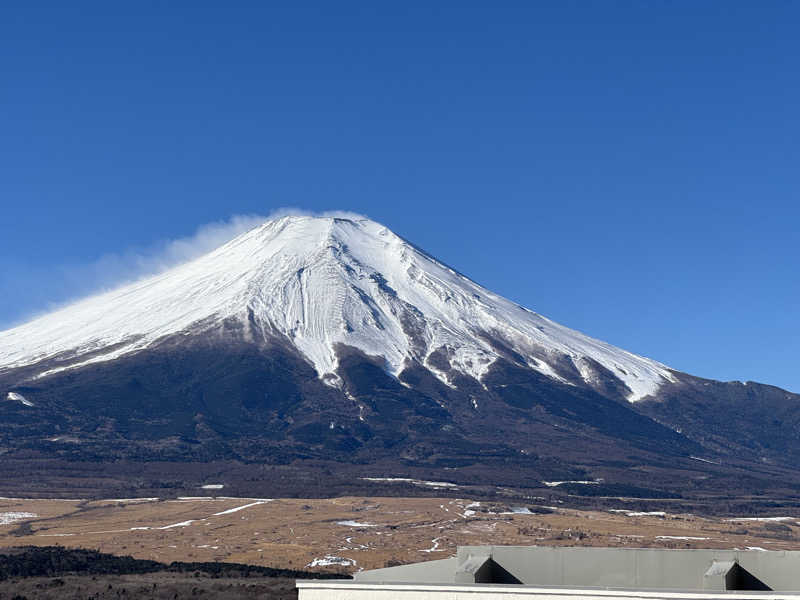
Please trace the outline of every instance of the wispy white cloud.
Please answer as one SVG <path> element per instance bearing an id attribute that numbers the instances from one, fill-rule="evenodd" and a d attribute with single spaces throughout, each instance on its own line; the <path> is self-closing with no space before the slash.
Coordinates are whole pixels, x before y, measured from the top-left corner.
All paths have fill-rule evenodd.
<path id="1" fill-rule="evenodd" d="M 129 250 L 122 253 L 110 253 L 87 265 L 69 269 L 71 277 L 83 280 L 95 281 L 94 290 L 109 289 L 128 282 L 159 273 L 178 265 L 192 260 L 217 248 L 241 234 L 270 220 L 286 216 L 298 215 L 347 218 L 356 219 L 365 217 L 359 214 L 345 211 L 312 212 L 290 207 L 276 209 L 266 215 L 251 214 L 235 215 L 226 220 L 201 225 L 191 236 L 170 240 L 162 241 L 145 250 Z"/>
<path id="2" fill-rule="evenodd" d="M 65 267 L 65 276 L 76 281 L 91 281 L 95 290 L 108 289 L 130 281 L 153 275 L 198 257 L 216 248 L 237 236 L 263 223 L 268 217 L 261 215 L 234 215 L 227 220 L 209 223 L 201 226 L 190 236 L 169 240 L 163 240 L 143 249 L 129 249 L 122 252 L 107 253 L 89 264 Z"/>
<path id="3" fill-rule="evenodd" d="M 85 264 L 55 264 L 50 267 L 33 269 L 19 264 L 3 264 L 0 270 L 0 292 L 4 292 L 5 300 L 0 301 L 0 330 L 8 328 L 87 296 L 156 274 L 196 258 L 215 249 L 239 235 L 272 219 L 291 215 L 324 216 L 356 219 L 365 217 L 356 213 L 342 211 L 314 212 L 288 207 L 275 210 L 266 215 L 250 214 L 234 215 L 226 220 L 204 224 L 189 236 L 161 241 L 144 248 L 129 249 L 105 254 Z"/>

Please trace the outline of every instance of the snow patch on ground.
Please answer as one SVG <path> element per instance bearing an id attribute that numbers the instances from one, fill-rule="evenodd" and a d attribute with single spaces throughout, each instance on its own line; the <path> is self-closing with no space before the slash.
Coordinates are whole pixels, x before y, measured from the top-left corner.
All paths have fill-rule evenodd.
<path id="1" fill-rule="evenodd" d="M 224 500 L 224 498 L 218 497 L 207 496 L 193 497 L 185 497 L 181 496 L 174 500 L 169 500 L 169 502 L 176 502 L 180 503 L 184 502 L 207 501 L 219 501 Z"/>
<path id="2" fill-rule="evenodd" d="M 465 506 L 462 515 L 463 518 L 467 518 L 476 514 L 476 511 L 471 509 L 480 508 L 481 502 L 474 502 Z"/>
<path id="3" fill-rule="evenodd" d="M 442 539 L 437 537 L 432 540 L 432 544 L 433 544 L 431 548 L 427 549 L 420 550 L 420 552 L 427 553 L 438 552 L 442 552 L 445 550 L 443 549 L 439 549 L 439 540 Z"/>
<path id="4" fill-rule="evenodd" d="M 160 530 L 166 530 L 181 527 L 186 527 L 198 522 L 207 522 L 210 518 L 232 514 L 258 505 L 262 505 L 274 501 L 271 499 L 259 499 L 254 502 L 215 513 L 207 517 L 198 519 L 192 519 L 164 526 L 153 528 Z M 208 500 L 229 500 L 232 498 L 220 498 L 210 499 L 206 497 L 200 497 L 192 499 L 201 501 Z M 146 530 L 151 529 L 150 527 L 135 527 L 130 530 Z M 185 502 L 190 500 L 184 497 L 181 501 Z"/>
<path id="5" fill-rule="evenodd" d="M 165 530 L 174 528 L 179 527 L 185 527 L 189 526 L 193 523 L 197 522 L 196 518 L 189 520 L 165 526 L 160 527 L 156 528 L 160 530 Z"/>
<path id="6" fill-rule="evenodd" d="M 38 517 L 38 515 L 34 513 L 26 512 L 15 512 L 0 512 L 0 526 L 7 525 L 22 521 L 33 519 Z"/>
<path id="7" fill-rule="evenodd" d="M 322 558 L 316 558 L 306 565 L 306 567 L 342 566 L 356 566 L 356 561 L 352 559 L 329 555 L 327 555 Z"/>
<path id="8" fill-rule="evenodd" d="M 633 517 L 653 516 L 656 517 L 666 517 L 667 513 L 663 511 L 630 511 L 626 509 L 608 509 L 608 512 L 625 514 L 626 516 Z"/>
<path id="9" fill-rule="evenodd" d="M 261 500 L 241 506 L 215 513 L 211 516 L 218 516 L 235 513 L 248 508 L 259 505 L 265 504 L 272 501 L 270 498 L 265 500 Z"/>
<path id="10" fill-rule="evenodd" d="M 758 517 L 736 518 L 726 519 L 727 522 L 779 522 L 792 521 L 797 520 L 797 517 L 781 516 L 776 517 Z"/>
<path id="11" fill-rule="evenodd" d="M 85 502 L 85 499 L 78 499 L 56 498 L 52 498 L 47 500 L 50 502 L 67 502 L 74 503 Z M 0 500 L 11 501 L 39 500 L 39 498 L 32 498 L 10 497 L 0 497 Z"/>
<path id="12" fill-rule="evenodd" d="M 512 507 L 510 511 L 505 511 L 497 513 L 489 513 L 487 514 L 506 515 L 521 515 L 525 514 L 530 515 L 535 514 L 529 508 L 525 507 Z"/>
<path id="13" fill-rule="evenodd" d="M 663 511 L 651 511 L 647 512 L 639 511 L 635 511 L 631 512 L 625 512 L 626 516 L 633 517 L 651 516 L 658 517 L 666 517 L 667 513 Z"/>
<path id="14" fill-rule="evenodd" d="M 712 538 L 706 537 L 679 536 L 661 535 L 663 536 L 656 536 L 655 539 L 664 540 L 685 540 L 704 541 Z"/>
<path id="15" fill-rule="evenodd" d="M 352 520 L 346 520 L 342 521 L 338 521 L 336 524 L 341 526 L 354 527 L 378 527 L 379 525 L 368 523 L 359 522 Z"/>

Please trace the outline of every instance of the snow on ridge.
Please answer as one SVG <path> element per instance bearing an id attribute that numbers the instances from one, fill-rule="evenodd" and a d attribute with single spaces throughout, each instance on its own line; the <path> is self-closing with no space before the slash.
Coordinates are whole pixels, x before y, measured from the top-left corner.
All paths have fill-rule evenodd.
<path id="1" fill-rule="evenodd" d="M 320 376 L 335 374 L 338 366 L 335 348 L 340 343 L 360 348 L 365 354 L 384 357 L 388 371 L 397 376 L 411 360 L 426 364 L 435 351 L 456 370 L 481 380 L 500 354 L 485 337 L 495 337 L 526 359 L 530 366 L 548 376 L 564 380 L 547 358 L 567 355 L 589 385 L 596 377 L 592 366 L 583 359 L 587 356 L 614 374 L 630 389 L 630 402 L 654 394 L 664 382 L 674 380 L 668 367 L 617 348 L 560 325 L 483 288 L 372 220 L 355 218 L 287 216 L 265 222 L 206 255 L 155 276 L 94 296 L 0 334 L 0 370 L 51 361 L 39 377 L 84 365 L 111 360 L 150 347 L 168 335 L 212 329 L 226 319 L 235 318 L 245 325 L 245 336 L 277 331 L 288 338 L 313 364 Z M 447 374 L 428 363 L 434 375 L 447 383 Z"/>
<path id="2" fill-rule="evenodd" d="M 6 399 L 9 401 L 15 401 L 20 403 L 28 407 L 33 407 L 34 403 L 24 397 L 23 395 L 16 392 L 8 392 Z"/>
<path id="3" fill-rule="evenodd" d="M 434 481 L 420 480 L 411 478 L 371 477 L 362 477 L 359 479 L 366 481 L 375 482 L 398 483 L 410 483 L 414 485 L 431 487 L 436 488 L 458 488 L 458 485 L 450 482 Z"/>
<path id="4" fill-rule="evenodd" d="M 568 484 L 596 485 L 597 485 L 601 482 L 597 480 L 571 480 L 569 481 L 542 481 L 543 484 L 548 487 L 557 487 L 561 485 Z"/>

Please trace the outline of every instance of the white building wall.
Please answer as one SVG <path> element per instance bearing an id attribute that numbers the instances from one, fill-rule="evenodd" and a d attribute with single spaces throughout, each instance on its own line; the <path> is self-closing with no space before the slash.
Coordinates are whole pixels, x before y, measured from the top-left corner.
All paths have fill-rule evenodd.
<path id="1" fill-rule="evenodd" d="M 456 585 L 446 584 L 437 585 L 361 583 L 346 581 L 298 581 L 299 600 L 526 600 L 540 599 L 545 600 L 800 600 L 800 593 L 772 592 L 728 592 L 720 593 L 623 590 L 550 588 L 527 586 L 501 586 L 489 584 Z"/>

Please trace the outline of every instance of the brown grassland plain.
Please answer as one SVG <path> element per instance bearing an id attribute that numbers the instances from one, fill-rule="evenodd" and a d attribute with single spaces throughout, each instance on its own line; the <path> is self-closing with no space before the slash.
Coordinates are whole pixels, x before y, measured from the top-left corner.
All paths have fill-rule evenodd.
<path id="1" fill-rule="evenodd" d="M 345 497 L 326 499 L 265 499 L 218 497 L 189 497 L 170 499 L 118 499 L 102 500 L 0 499 L 0 547 L 36 545 L 97 549 L 101 552 L 163 562 L 180 561 L 194 562 L 221 561 L 300 570 L 349 572 L 452 556 L 459 545 L 493 544 L 617 546 L 683 548 L 759 548 L 767 550 L 800 549 L 800 518 L 785 516 L 739 519 L 617 509 L 590 511 L 530 504 L 522 506 L 448 498 Z"/>

